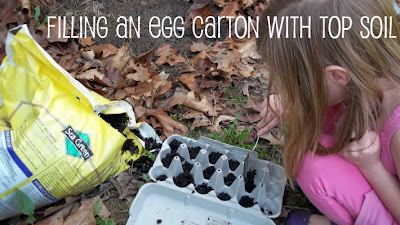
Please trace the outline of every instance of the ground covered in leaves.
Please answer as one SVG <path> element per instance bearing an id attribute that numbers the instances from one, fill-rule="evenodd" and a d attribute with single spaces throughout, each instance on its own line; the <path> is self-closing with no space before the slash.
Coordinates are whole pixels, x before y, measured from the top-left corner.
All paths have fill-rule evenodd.
<path id="1" fill-rule="evenodd" d="M 46 16 L 104 16 L 113 21 L 108 27 L 116 27 L 116 17 L 121 15 L 134 17 L 141 16 L 143 21 L 148 21 L 152 16 L 169 17 L 183 16 L 188 24 L 197 16 L 229 16 L 236 17 L 241 15 L 255 19 L 269 4 L 263 0 L 197 0 L 188 2 L 184 0 L 113 0 L 84 0 L 50 0 L 18 1 L 0 0 L 0 61 L 5 57 L 4 43 L 8 29 L 26 23 L 35 40 L 66 70 L 86 87 L 111 100 L 124 100 L 130 103 L 134 109 L 137 121 L 145 121 L 152 126 L 163 140 L 173 134 L 179 134 L 195 138 L 201 135 L 208 135 L 225 142 L 243 147 L 251 148 L 255 142 L 256 136 L 255 125 L 261 119 L 259 115 L 261 105 L 265 97 L 268 72 L 257 50 L 255 37 L 240 39 L 236 37 L 227 38 L 228 21 L 224 20 L 221 25 L 221 37 L 212 39 L 203 38 L 198 39 L 188 33 L 182 38 L 153 38 L 145 34 L 140 38 L 122 39 L 115 36 L 112 28 L 106 38 L 57 38 L 57 33 L 60 23 L 50 30 L 51 34 L 49 39 L 46 21 Z M 149 181 L 147 173 L 152 164 L 152 159 L 143 156 L 132 168 L 113 179 L 78 197 L 67 199 L 58 206 L 54 206 L 38 211 L 37 218 L 42 218 L 60 209 L 57 218 L 65 222 L 58 224 L 76 224 L 77 218 L 86 218 L 91 221 L 110 217 L 118 224 L 126 224 L 129 207 L 140 186 Z M 257 148 L 262 158 L 281 164 L 282 156 L 279 146 L 281 140 L 276 131 L 264 137 Z M 286 195 L 284 204 L 289 208 L 309 208 L 308 203 L 297 204 L 302 197 L 291 198 Z M 112 212 L 99 211 L 97 216 L 90 209 L 98 207 L 99 201 Z M 67 21 L 67 30 L 71 34 L 71 21 Z M 88 200 L 97 195 L 100 201 Z M 196 29 L 203 29 L 204 25 L 196 24 Z M 241 24 L 240 30 L 245 30 L 246 24 Z M 149 29 L 144 22 L 142 30 Z M 55 224 L 48 221 L 40 224 Z M 11 220 L 17 222 L 18 218 Z"/>

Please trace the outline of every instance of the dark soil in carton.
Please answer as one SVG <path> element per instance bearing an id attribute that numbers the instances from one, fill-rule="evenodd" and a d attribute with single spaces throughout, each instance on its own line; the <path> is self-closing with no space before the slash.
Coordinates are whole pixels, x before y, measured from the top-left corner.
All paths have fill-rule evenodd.
<path id="1" fill-rule="evenodd" d="M 194 182 L 193 176 L 189 173 L 184 172 L 173 178 L 174 183 L 179 187 L 187 187 L 189 184 Z"/>
<path id="2" fill-rule="evenodd" d="M 204 171 L 203 169 L 203 175 L 205 179 L 209 180 L 216 170 L 214 166 L 209 166 L 211 167 L 207 167 Z"/>
<path id="3" fill-rule="evenodd" d="M 179 156 L 182 162 L 183 158 L 176 153 L 172 154 L 173 153 L 167 153 L 167 155 L 161 160 L 163 165 L 165 166 L 163 167 L 169 168 L 170 165 L 175 156 Z"/>
<path id="4" fill-rule="evenodd" d="M 182 166 L 182 167 L 184 171 L 185 172 L 189 173 L 193 167 L 193 165 L 187 162 L 185 162 Z"/>
<path id="5" fill-rule="evenodd" d="M 125 115 L 127 114 L 115 114 L 111 115 L 99 114 L 100 117 L 105 121 L 110 124 L 113 128 L 117 129 L 120 133 L 123 133 L 127 125 L 129 118 Z"/>
<path id="6" fill-rule="evenodd" d="M 224 192 L 220 193 L 216 196 L 221 200 L 224 201 L 227 201 L 231 199 L 231 196 L 228 194 Z"/>
<path id="7" fill-rule="evenodd" d="M 255 189 L 256 185 L 254 184 L 254 180 L 257 172 L 255 171 L 257 170 L 252 170 L 248 172 L 245 178 L 245 190 L 250 193 L 251 192 Z"/>
<path id="8" fill-rule="evenodd" d="M 229 162 L 229 167 L 231 171 L 235 171 L 240 164 L 241 163 L 236 160 L 230 159 Z"/>
<path id="9" fill-rule="evenodd" d="M 251 207 L 255 204 L 254 202 L 254 198 L 252 198 L 248 196 L 244 196 L 239 200 L 239 204 L 244 207 L 247 208 Z"/>
<path id="10" fill-rule="evenodd" d="M 188 148 L 190 157 L 190 159 L 195 159 L 199 152 L 200 152 L 201 148 L 202 147 L 197 146 L 199 147 L 196 147 Z"/>
<path id="11" fill-rule="evenodd" d="M 198 193 L 202 194 L 206 194 L 210 192 L 213 188 L 208 186 L 206 183 L 203 183 L 203 184 L 196 186 L 195 189 Z"/>
<path id="12" fill-rule="evenodd" d="M 176 153 L 179 147 L 182 143 L 183 142 L 178 141 L 174 139 L 175 140 L 172 140 L 169 144 L 172 153 Z"/>
<path id="13" fill-rule="evenodd" d="M 224 177 L 224 181 L 225 185 L 230 186 L 231 186 L 234 181 L 236 178 L 236 176 L 232 173 L 228 174 L 228 175 Z"/>
<path id="14" fill-rule="evenodd" d="M 267 209 L 261 208 L 262 213 L 264 213 L 266 215 L 271 215 L 269 216 L 273 215 L 272 211 L 271 211 Z"/>
<path id="15" fill-rule="evenodd" d="M 156 176 L 156 180 L 161 181 L 165 181 L 167 178 L 167 176 L 165 175 L 161 175 L 157 177 Z"/>
<path id="16" fill-rule="evenodd" d="M 211 164 L 215 164 L 222 155 L 222 154 L 217 152 L 213 152 L 209 154 L 209 161 Z"/>
<path id="17" fill-rule="evenodd" d="M 127 139 L 124 144 L 122 148 L 122 153 L 127 152 L 125 151 L 130 151 L 131 154 L 134 155 L 132 154 L 137 154 L 139 151 L 138 147 L 133 143 L 133 139 Z"/>

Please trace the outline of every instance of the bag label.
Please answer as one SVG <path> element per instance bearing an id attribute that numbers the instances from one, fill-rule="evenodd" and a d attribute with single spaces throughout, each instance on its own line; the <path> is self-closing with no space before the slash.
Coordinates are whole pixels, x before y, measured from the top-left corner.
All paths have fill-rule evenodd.
<path id="1" fill-rule="evenodd" d="M 94 155 L 90 148 L 86 141 L 82 139 L 78 133 L 70 126 L 69 126 L 63 130 L 63 132 L 67 138 L 71 143 L 78 151 L 85 161 Z"/>

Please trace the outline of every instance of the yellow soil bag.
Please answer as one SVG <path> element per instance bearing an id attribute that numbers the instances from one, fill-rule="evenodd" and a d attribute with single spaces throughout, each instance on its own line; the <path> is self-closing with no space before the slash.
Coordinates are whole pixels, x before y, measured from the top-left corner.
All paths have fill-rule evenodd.
<path id="1" fill-rule="evenodd" d="M 30 197 L 35 203 L 36 208 L 52 203 L 66 196 L 79 194 L 96 186 L 107 179 L 129 168 L 127 162 L 136 160 L 144 150 L 141 144 L 136 137 L 129 129 L 137 128 L 132 107 L 126 102 L 112 102 L 89 90 L 74 79 L 51 58 L 32 38 L 26 26 L 26 24 L 10 31 L 6 41 L 7 56 L 0 67 L 0 220 L 20 214 L 17 198 L 16 189 L 19 189 Z M 126 114 L 129 118 L 128 124 L 123 135 L 98 116 L 99 113 L 106 114 Z M 120 151 L 128 137 L 137 146 L 138 154 L 133 154 L 129 151 Z"/>

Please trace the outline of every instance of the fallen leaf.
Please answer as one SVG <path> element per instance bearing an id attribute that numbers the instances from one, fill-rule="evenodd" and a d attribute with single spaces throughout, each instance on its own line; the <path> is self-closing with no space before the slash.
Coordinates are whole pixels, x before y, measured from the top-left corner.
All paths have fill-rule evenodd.
<path id="1" fill-rule="evenodd" d="M 109 56 L 116 54 L 118 50 L 119 49 L 110 44 L 103 44 L 105 45 L 101 45 L 89 47 L 84 49 L 84 50 L 88 51 L 89 50 L 93 50 L 95 53 L 97 55 L 101 53 L 103 55 L 101 56 L 103 59 L 108 57 Z"/>
<path id="2" fill-rule="evenodd" d="M 129 94 L 125 91 L 127 90 L 122 89 L 118 89 L 114 95 L 115 99 L 117 100 L 121 100 L 125 99 Z"/>
<path id="3" fill-rule="evenodd" d="M 70 35 L 71 31 L 71 26 L 65 21 L 61 18 L 59 19 L 55 19 L 51 21 L 52 27 L 49 28 L 50 32 L 49 32 L 47 40 L 51 43 L 58 42 L 66 42 L 69 40 L 62 34 L 68 35 L 66 36 Z M 61 30 L 61 34 L 60 32 Z"/>
<path id="4" fill-rule="evenodd" d="M 92 36 L 90 36 L 86 38 L 78 38 L 78 43 L 82 46 L 86 47 L 91 46 L 95 43 L 94 42 L 92 39 Z"/>
<path id="5" fill-rule="evenodd" d="M 200 75 L 196 74 L 198 73 L 194 73 L 190 74 L 184 74 L 179 77 L 176 78 L 187 87 L 187 88 L 195 93 L 199 94 L 200 92 L 200 82 L 202 82 L 198 79 L 195 78 Z"/>
<path id="6" fill-rule="evenodd" d="M 85 51 L 82 49 L 81 48 L 80 53 L 82 57 L 83 58 L 88 61 L 93 61 L 95 57 L 95 54 L 93 50 Z"/>
<path id="7" fill-rule="evenodd" d="M 177 133 L 177 131 L 180 131 L 181 134 L 186 133 L 188 132 L 188 128 L 181 123 L 172 119 L 172 118 L 166 115 L 164 109 L 160 109 L 160 110 L 152 112 L 149 112 L 149 115 L 151 115 L 157 118 L 157 119 L 161 124 L 163 128 L 163 133 L 168 137 L 172 135 L 173 134 Z"/>
<path id="8" fill-rule="evenodd" d="M 117 188 L 117 190 L 119 194 L 119 199 L 124 199 L 129 196 L 133 196 L 136 195 L 139 189 L 138 186 L 138 180 L 133 178 L 128 172 L 123 172 L 116 177 L 116 181 L 120 187 L 121 188 Z"/>
<path id="9" fill-rule="evenodd" d="M 211 125 L 211 122 L 206 116 L 202 115 L 204 116 L 200 116 L 196 117 L 192 124 L 192 126 L 190 128 L 191 132 L 192 131 L 197 128 L 200 127 L 207 126 Z"/>
<path id="10" fill-rule="evenodd" d="M 28 0 L 20 0 L 21 5 L 22 9 L 22 11 L 28 15 L 30 17 L 32 16 L 31 12 L 30 1 Z"/>
<path id="11" fill-rule="evenodd" d="M 146 81 L 150 81 L 151 75 L 153 74 L 150 74 L 147 68 L 142 66 L 141 64 L 136 64 L 138 65 L 134 65 L 133 68 L 136 72 L 135 73 L 127 74 L 126 77 L 128 79 L 132 79 L 132 80 L 141 82 Z"/>
<path id="12" fill-rule="evenodd" d="M 213 0 L 216 5 L 222 8 L 223 7 L 227 4 L 225 1 L 226 0 Z"/>
<path id="13" fill-rule="evenodd" d="M 217 110 L 213 106 L 212 102 L 203 97 L 200 101 L 196 99 L 195 95 L 193 91 L 188 92 L 187 94 L 183 91 L 176 91 L 174 95 L 171 99 L 168 106 L 172 107 L 178 104 L 206 113 L 210 116 L 217 116 L 218 114 Z"/>
<path id="14" fill-rule="evenodd" d="M 270 145 L 283 145 L 284 141 L 284 139 L 282 135 L 279 138 L 273 135 L 272 132 L 269 132 L 263 136 L 260 136 L 260 138 L 268 140 Z"/>
<path id="15" fill-rule="evenodd" d="M 155 53 L 156 56 L 161 56 L 155 61 L 156 65 L 160 66 L 166 63 L 167 63 L 171 66 L 174 66 L 180 63 L 181 63 L 185 62 L 185 59 L 181 56 L 174 55 L 178 52 L 178 49 L 176 48 L 171 49 L 170 44 L 164 44 L 164 45 L 157 49 Z"/>
<path id="16" fill-rule="evenodd" d="M 238 2 L 234 1 L 230 1 L 232 2 L 227 3 L 225 7 L 223 9 L 219 14 L 219 16 L 223 16 L 228 17 L 226 16 L 234 17 L 236 18 L 238 10 L 239 11 L 241 11 Z"/>
<path id="17" fill-rule="evenodd" d="M 214 123 L 214 125 L 210 127 L 211 130 L 215 132 L 219 133 L 223 130 L 222 129 L 220 125 L 221 122 L 228 122 L 228 121 L 230 122 L 235 120 L 235 117 L 230 116 L 226 115 L 220 115 L 222 116 L 218 116 Z"/>
<path id="18" fill-rule="evenodd" d="M 253 39 L 249 41 L 239 49 L 239 53 L 243 54 L 242 55 L 241 58 L 244 58 L 249 57 L 253 59 L 261 59 L 262 57 L 263 56 L 259 55 L 257 48 L 257 44 L 255 39 Z"/>
<path id="19" fill-rule="evenodd" d="M 153 49 L 152 49 L 147 52 L 140 55 L 135 58 L 134 61 L 136 63 L 142 64 L 144 66 L 148 68 L 151 66 L 151 60 L 153 52 Z"/>
<path id="20" fill-rule="evenodd" d="M 103 86 L 111 86 L 112 84 L 112 83 L 108 77 L 107 77 L 102 73 L 101 73 L 96 69 L 90 69 L 80 74 L 76 75 L 76 79 L 80 80 L 83 83 L 85 83 L 89 81 L 92 81 L 99 84 Z"/>
<path id="21" fill-rule="evenodd" d="M 182 119 L 186 119 L 186 120 L 190 119 L 194 119 L 198 117 L 201 117 L 205 116 L 203 112 L 199 112 L 199 111 L 191 109 L 187 109 L 189 110 L 182 116 Z"/>
<path id="22" fill-rule="evenodd" d="M 242 0 L 243 2 L 242 3 L 245 8 L 247 8 L 253 6 L 253 4 L 256 2 L 253 0 Z"/>
<path id="23" fill-rule="evenodd" d="M 212 16 L 213 14 L 213 10 L 212 12 L 211 8 L 209 4 L 207 4 L 202 7 L 192 11 L 189 15 L 189 17 L 191 20 L 192 21 L 198 16 L 200 16 L 202 19 L 202 21 L 198 19 L 195 21 L 196 29 L 201 29 L 203 25 L 208 23 L 210 23 L 205 21 L 207 17 Z M 203 24 L 202 22 L 203 20 Z"/>
<path id="24" fill-rule="evenodd" d="M 264 100 L 261 96 L 256 96 L 248 99 L 245 107 L 246 109 L 250 109 L 256 112 L 261 112 L 262 110 L 262 104 Z"/>
<path id="25" fill-rule="evenodd" d="M 200 42 L 193 42 L 191 46 L 190 47 L 191 52 L 200 52 L 206 49 L 207 47 L 203 42 L 199 43 Z"/>

